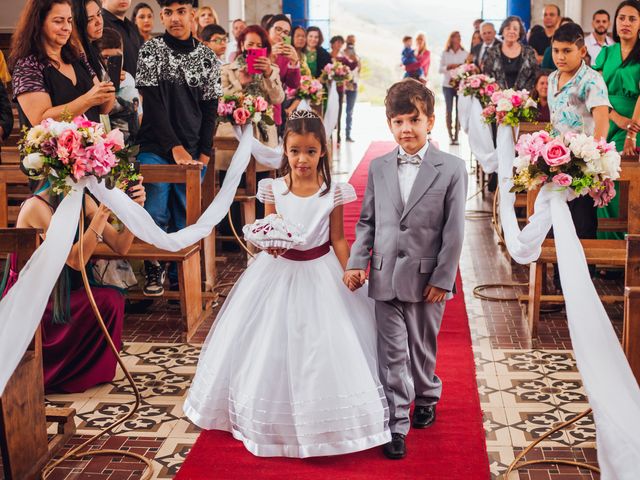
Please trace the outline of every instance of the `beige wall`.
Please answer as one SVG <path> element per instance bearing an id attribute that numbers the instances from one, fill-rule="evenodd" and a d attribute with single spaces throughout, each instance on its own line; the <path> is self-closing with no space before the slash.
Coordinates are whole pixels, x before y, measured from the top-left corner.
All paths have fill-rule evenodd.
<path id="1" fill-rule="evenodd" d="M 620 0 L 532 0 L 532 25 L 542 23 L 542 16 L 544 5 L 549 4 L 555 4 L 560 7 L 562 16 L 569 15 L 574 21 L 579 22 L 585 31 L 590 32 L 592 15 L 597 9 L 604 9 L 609 12 L 613 21 L 613 16 Z M 574 14 L 579 11 L 578 15 Z"/>

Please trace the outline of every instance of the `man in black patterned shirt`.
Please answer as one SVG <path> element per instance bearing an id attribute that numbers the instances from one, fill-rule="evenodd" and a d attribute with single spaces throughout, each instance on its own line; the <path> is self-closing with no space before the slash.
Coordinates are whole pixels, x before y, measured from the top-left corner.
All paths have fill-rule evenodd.
<path id="1" fill-rule="evenodd" d="M 212 146 L 218 99 L 222 94 L 219 63 L 211 50 L 192 36 L 191 25 L 195 15 L 193 0 L 158 0 L 161 10 L 161 19 L 166 29 L 164 35 L 147 41 L 140 49 L 136 77 L 136 85 L 143 99 L 143 118 L 138 137 L 140 152 L 138 159 L 141 164 L 202 164 L 204 173 Z M 158 225 L 170 231 L 178 231 L 186 226 L 186 201 L 185 184 L 148 184 L 145 207 Z M 147 276 L 144 293 L 149 296 L 159 296 L 163 294 L 164 269 L 156 262 L 146 261 L 145 265 Z M 170 274 L 170 283 L 177 286 L 177 271 L 172 267 Z"/>

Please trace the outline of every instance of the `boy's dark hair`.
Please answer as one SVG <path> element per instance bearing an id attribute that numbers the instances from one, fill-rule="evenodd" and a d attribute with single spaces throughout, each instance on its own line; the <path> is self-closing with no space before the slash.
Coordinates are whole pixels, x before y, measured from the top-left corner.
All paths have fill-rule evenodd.
<path id="1" fill-rule="evenodd" d="M 598 15 L 606 15 L 608 19 L 610 19 L 610 15 L 608 11 L 604 9 L 600 9 L 596 11 L 595 11 L 592 17 L 592 21 Z"/>
<path id="2" fill-rule="evenodd" d="M 340 35 L 336 35 L 330 38 L 330 45 L 333 45 L 334 43 L 339 42 L 345 43 L 344 37 Z"/>
<path id="3" fill-rule="evenodd" d="M 402 41 L 403 43 L 407 41 L 412 40 L 412 36 L 407 35 L 403 37 Z"/>
<path id="4" fill-rule="evenodd" d="M 213 36 L 217 34 L 225 36 L 228 34 L 223 27 L 217 24 L 210 24 L 203 28 L 200 35 L 200 39 L 205 42 L 209 42 Z"/>
<path id="5" fill-rule="evenodd" d="M 172 4 L 177 3 L 181 5 L 189 5 L 193 7 L 194 5 L 194 0 L 157 0 L 158 5 L 162 8 L 166 7 Z"/>
<path id="6" fill-rule="evenodd" d="M 283 140 L 284 151 L 283 156 L 283 162 L 280 171 L 280 175 L 284 177 L 292 172 L 286 154 L 288 137 L 291 133 L 301 135 L 312 134 L 320 143 L 323 153 L 318 164 L 318 170 L 321 174 L 325 183 L 325 187 L 320 194 L 321 197 L 329 193 L 331 186 L 331 171 L 328 153 L 327 140 L 324 125 L 321 118 L 311 111 L 304 110 L 300 111 L 294 111 L 288 119 L 285 125 Z M 292 177 L 288 186 L 290 191 L 293 185 Z"/>
<path id="7" fill-rule="evenodd" d="M 389 120 L 394 117 L 400 115 L 416 113 L 423 113 L 429 117 L 434 116 L 434 105 L 435 101 L 433 92 L 419 81 L 411 78 L 407 78 L 394 84 L 388 89 L 385 101 L 386 115 Z"/>
<path id="8" fill-rule="evenodd" d="M 97 41 L 98 48 L 101 50 L 110 49 L 123 49 L 123 40 L 121 34 L 116 30 L 112 28 L 105 27 L 103 31 L 103 35 L 101 39 Z"/>
<path id="9" fill-rule="evenodd" d="M 552 36 L 552 42 L 562 42 L 571 43 L 577 45 L 579 48 L 585 45 L 584 36 L 584 32 L 578 24 L 574 23 L 567 23 L 560 26 Z"/>

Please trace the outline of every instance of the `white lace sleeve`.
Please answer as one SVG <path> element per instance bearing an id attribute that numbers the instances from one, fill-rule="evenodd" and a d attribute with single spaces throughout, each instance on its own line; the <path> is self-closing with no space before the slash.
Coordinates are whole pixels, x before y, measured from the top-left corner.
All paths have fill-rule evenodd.
<path id="1" fill-rule="evenodd" d="M 336 184 L 334 196 L 334 206 L 343 205 L 355 201 L 357 198 L 356 192 L 351 184 L 341 182 Z"/>
<path id="2" fill-rule="evenodd" d="M 274 204 L 275 202 L 275 198 L 273 192 L 273 179 L 267 178 L 259 181 L 258 185 L 258 189 L 256 197 L 260 202 Z"/>

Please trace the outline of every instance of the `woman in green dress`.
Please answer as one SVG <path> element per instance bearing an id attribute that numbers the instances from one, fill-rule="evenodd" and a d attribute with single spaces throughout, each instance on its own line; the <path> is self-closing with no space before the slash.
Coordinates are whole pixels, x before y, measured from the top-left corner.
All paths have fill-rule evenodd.
<path id="1" fill-rule="evenodd" d="M 613 108 L 610 112 L 610 126 L 607 138 L 608 142 L 615 142 L 617 151 L 627 154 L 633 154 L 637 143 L 636 135 L 640 128 L 640 118 L 634 118 L 634 112 L 640 96 L 640 44 L 638 37 L 640 30 L 640 2 L 636 0 L 625 0 L 618 6 L 614 19 L 613 38 L 616 43 L 602 49 L 593 68 L 601 72 L 608 88 L 610 102 Z M 613 218 L 618 217 L 619 205 L 619 199 L 617 195 L 606 207 L 598 209 L 598 218 Z M 617 232 L 599 232 L 597 238 L 623 239 L 623 233 Z"/>
<path id="2" fill-rule="evenodd" d="M 318 27 L 312 26 L 307 29 L 307 43 L 305 51 L 307 64 L 310 68 L 311 74 L 314 78 L 318 78 L 322 73 L 324 67 L 332 61 L 331 56 L 328 51 L 321 46 L 324 40 L 321 30 Z"/>

